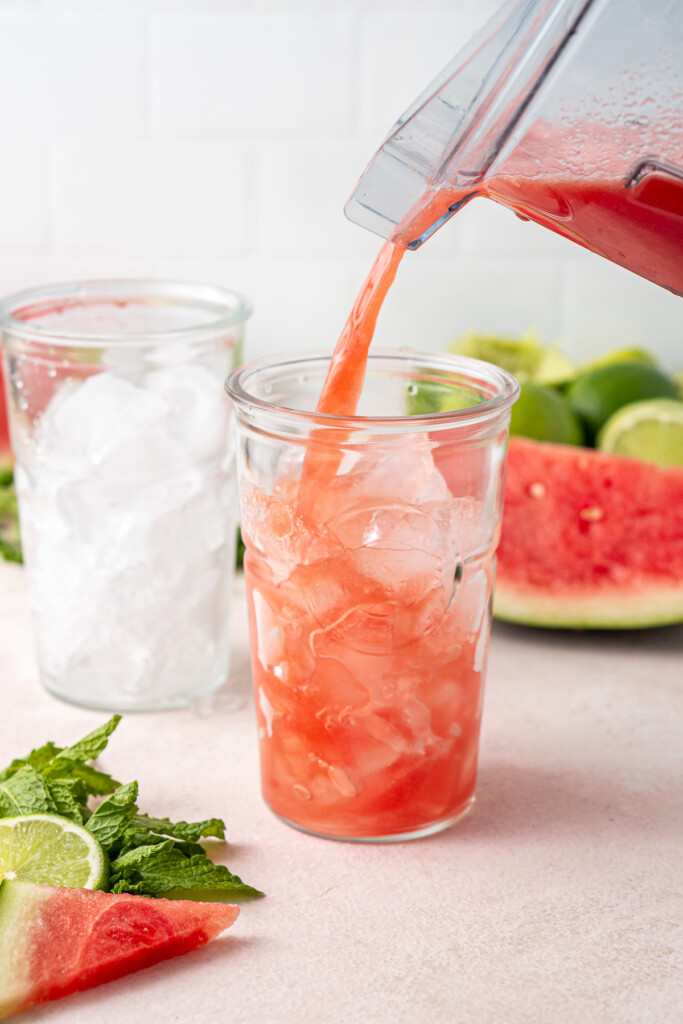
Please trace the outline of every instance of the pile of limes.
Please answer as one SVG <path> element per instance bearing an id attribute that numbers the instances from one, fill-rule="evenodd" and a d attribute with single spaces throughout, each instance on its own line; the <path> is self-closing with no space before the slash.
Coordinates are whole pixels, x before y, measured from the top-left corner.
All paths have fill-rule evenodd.
<path id="1" fill-rule="evenodd" d="M 640 349 L 626 349 L 612 352 L 576 369 L 555 350 L 544 348 L 532 337 L 515 340 L 489 336 L 471 335 L 452 346 L 452 351 L 488 360 L 504 367 L 517 376 L 521 386 L 521 395 L 511 411 L 510 433 L 548 442 L 596 447 L 602 451 L 630 456 L 661 465 L 683 465 L 683 385 L 660 368 L 651 354 Z"/>

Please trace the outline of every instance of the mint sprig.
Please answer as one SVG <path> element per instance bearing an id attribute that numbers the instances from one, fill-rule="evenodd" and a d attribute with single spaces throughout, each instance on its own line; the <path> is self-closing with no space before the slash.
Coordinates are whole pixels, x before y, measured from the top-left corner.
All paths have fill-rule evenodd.
<path id="1" fill-rule="evenodd" d="M 0 468 L 0 557 L 8 561 L 20 563 L 23 561 L 21 546 L 16 495 L 12 481 L 12 471 Z"/>
<path id="2" fill-rule="evenodd" d="M 134 781 L 123 785 L 89 763 L 102 753 L 121 716 L 117 715 L 70 747 L 64 748 L 48 743 L 13 761 L 0 775 L 0 817 L 34 813 L 56 813 L 86 827 L 99 841 L 111 861 L 110 892 L 192 899 L 230 899 L 263 895 L 221 865 L 213 864 L 199 840 L 210 837 L 225 840 L 225 824 L 220 818 L 212 818 L 197 822 L 175 821 L 143 814 L 138 807 L 138 784 Z M 98 804 L 91 799 L 105 797 Z"/>

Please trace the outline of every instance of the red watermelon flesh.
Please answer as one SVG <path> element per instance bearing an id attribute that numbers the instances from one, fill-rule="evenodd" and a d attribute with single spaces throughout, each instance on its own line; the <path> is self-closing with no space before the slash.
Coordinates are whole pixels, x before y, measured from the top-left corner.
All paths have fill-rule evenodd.
<path id="1" fill-rule="evenodd" d="M 156 899 L 75 888 L 53 887 L 6 879 L 0 886 L 0 1019 L 36 1004 L 54 999 L 107 982 L 169 958 L 186 953 L 210 941 L 233 923 L 240 908 L 228 904 Z"/>
<path id="2" fill-rule="evenodd" d="M 514 436 L 509 444 L 503 523 L 499 549 L 494 614 L 500 619 L 540 626 L 592 628 L 635 628 L 683 621 L 683 468 L 662 468 L 633 459 L 582 448 L 538 442 Z"/>
<path id="3" fill-rule="evenodd" d="M 4 469 L 8 469 L 12 466 L 13 458 L 10 443 L 8 418 L 2 360 L 2 352 L 0 348 L 0 472 Z"/>

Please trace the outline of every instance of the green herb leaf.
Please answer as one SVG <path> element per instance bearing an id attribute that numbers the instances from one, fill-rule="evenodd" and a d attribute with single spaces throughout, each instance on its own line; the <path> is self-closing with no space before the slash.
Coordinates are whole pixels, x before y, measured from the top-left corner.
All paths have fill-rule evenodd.
<path id="1" fill-rule="evenodd" d="M 82 762 L 96 759 L 106 746 L 110 735 L 115 730 L 121 719 L 121 715 L 114 715 L 102 726 L 94 730 L 81 740 L 72 746 L 61 750 L 57 756 L 56 760 L 66 760 L 74 762 Z"/>
<path id="2" fill-rule="evenodd" d="M 121 786 L 101 803 L 89 818 L 86 827 L 100 842 L 107 853 L 112 847 L 123 835 L 130 821 L 137 811 L 137 804 L 138 786 L 137 782 L 132 782 L 126 785 Z"/>
<path id="3" fill-rule="evenodd" d="M 46 784 L 56 809 L 56 813 L 70 820 L 79 825 L 83 825 L 84 817 L 81 805 L 74 795 L 73 788 L 65 780 L 54 780 Z"/>
<path id="4" fill-rule="evenodd" d="M 59 753 L 43 770 L 43 774 L 47 779 L 69 777 L 80 780 L 87 795 L 104 796 L 112 793 L 121 785 L 109 775 L 77 760 L 72 760 L 65 757 L 63 753 Z"/>
<path id="5" fill-rule="evenodd" d="M 0 470 L 0 557 L 11 562 L 21 563 L 23 560 L 22 556 L 16 495 L 11 482 L 12 476 L 11 471 Z"/>
<path id="6" fill-rule="evenodd" d="M 176 839 L 196 843 L 201 837 L 213 837 L 223 840 L 225 836 L 225 824 L 221 819 L 213 818 L 194 823 L 182 821 L 174 823 L 167 818 L 154 818 L 145 814 L 137 814 L 133 820 L 133 824 L 138 825 L 154 833 Z"/>
<path id="7" fill-rule="evenodd" d="M 87 828 L 101 843 L 111 860 L 110 891 L 135 893 L 146 896 L 168 895 L 172 898 L 201 899 L 221 899 L 261 896 L 261 892 L 245 884 L 225 867 L 213 864 L 198 840 L 209 837 L 224 840 L 225 824 L 219 817 L 196 822 L 176 821 L 140 813 L 137 806 L 138 785 L 135 781 L 122 786 L 109 775 L 87 763 L 100 755 L 122 716 L 116 715 L 71 747 L 61 749 L 51 742 L 33 750 L 24 758 L 15 759 L 0 775 L 0 816 L 34 813 L 57 813 Z M 107 797 L 94 809 L 88 805 L 89 797 Z"/>
<path id="8" fill-rule="evenodd" d="M 139 894 L 156 896 L 178 891 L 198 893 L 197 898 L 202 898 L 201 891 L 211 891 L 212 895 L 218 893 L 225 898 L 262 896 L 261 892 L 243 883 L 239 877 L 231 874 L 226 867 L 212 863 L 205 854 L 187 857 L 170 844 L 163 843 L 152 847 L 140 847 L 118 858 L 112 864 L 113 892 L 135 892 Z"/>
<path id="9" fill-rule="evenodd" d="M 41 774 L 30 765 L 25 765 L 8 778 L 0 783 L 0 816 L 13 816 L 34 813 L 56 813 L 57 809 L 48 787 Z"/>
<path id="10" fill-rule="evenodd" d="M 134 826 L 127 828 L 121 837 L 109 852 L 111 856 L 117 856 L 140 846 L 153 846 L 170 841 L 173 847 L 178 849 L 187 856 L 191 856 L 195 854 L 205 854 L 204 848 L 198 843 L 194 843 L 172 840 L 141 827 Z"/>
<path id="11" fill-rule="evenodd" d="M 60 748 L 56 747 L 53 743 L 49 742 L 41 747 L 33 750 L 24 758 L 18 758 L 13 760 L 9 766 L 0 773 L 0 782 L 12 775 L 27 763 L 40 771 L 60 752 Z"/>

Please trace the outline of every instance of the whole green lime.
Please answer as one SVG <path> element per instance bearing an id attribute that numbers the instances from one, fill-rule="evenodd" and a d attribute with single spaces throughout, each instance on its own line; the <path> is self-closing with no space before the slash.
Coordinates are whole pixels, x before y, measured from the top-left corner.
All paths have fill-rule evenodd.
<path id="1" fill-rule="evenodd" d="M 551 387 L 538 384 L 522 383 L 519 399 L 513 406 L 511 411 L 510 434 L 527 437 L 537 440 L 564 444 L 581 445 L 584 441 L 584 434 L 581 423 L 565 397 Z"/>
<path id="2" fill-rule="evenodd" d="M 675 381 L 656 368 L 641 362 L 621 362 L 598 367 L 578 377 L 568 388 L 567 397 L 574 411 L 584 423 L 590 436 L 594 437 L 609 418 L 621 407 L 634 402 L 657 398 L 677 398 L 677 389 Z"/>

